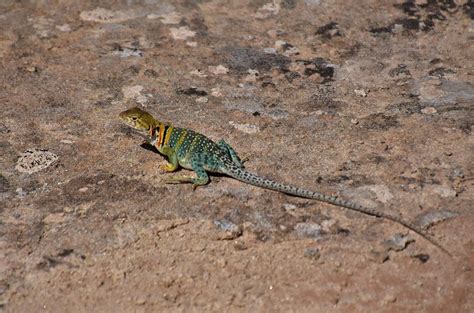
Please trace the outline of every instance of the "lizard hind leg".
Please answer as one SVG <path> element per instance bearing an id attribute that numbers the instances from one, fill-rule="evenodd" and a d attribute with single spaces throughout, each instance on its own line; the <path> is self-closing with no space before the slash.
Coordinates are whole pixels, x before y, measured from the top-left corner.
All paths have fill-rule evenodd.
<path id="1" fill-rule="evenodd" d="M 241 160 L 236 151 L 223 139 L 222 139 L 217 142 L 217 144 L 223 151 L 229 155 L 231 159 L 234 164 L 235 165 L 240 168 L 244 168 L 244 167 L 243 163 L 248 160 L 248 158 L 244 158 L 244 160 Z"/>
<path id="2" fill-rule="evenodd" d="M 164 182 L 168 184 L 193 183 L 193 189 L 195 189 L 199 186 L 201 186 L 206 185 L 209 181 L 209 176 L 203 167 L 201 163 L 195 161 L 191 163 L 192 167 L 192 170 L 196 173 L 197 177 L 195 178 L 191 176 L 181 175 L 175 175 L 164 179 Z"/>

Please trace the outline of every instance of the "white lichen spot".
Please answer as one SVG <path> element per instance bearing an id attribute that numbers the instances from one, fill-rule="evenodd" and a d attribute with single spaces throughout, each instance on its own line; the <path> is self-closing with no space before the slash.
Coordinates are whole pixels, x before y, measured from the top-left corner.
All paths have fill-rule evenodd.
<path id="1" fill-rule="evenodd" d="M 221 97 L 222 95 L 221 89 L 219 87 L 215 87 L 211 89 L 211 95 L 214 97 Z"/>
<path id="2" fill-rule="evenodd" d="M 64 32 L 70 32 L 71 30 L 71 28 L 69 24 L 64 24 L 62 25 L 56 25 L 56 28 L 61 31 Z"/>
<path id="3" fill-rule="evenodd" d="M 208 98 L 206 97 L 197 97 L 195 101 L 199 103 L 206 103 L 208 102 Z"/>
<path id="4" fill-rule="evenodd" d="M 422 109 L 421 108 L 421 113 L 426 114 L 436 114 L 437 112 L 436 108 L 432 107 L 426 107 Z"/>
<path id="5" fill-rule="evenodd" d="M 48 167 L 57 161 L 59 158 L 58 156 L 52 153 L 47 150 L 39 149 L 28 149 L 21 155 L 16 164 L 15 169 L 20 172 L 30 174 L 38 172 Z"/>
<path id="6" fill-rule="evenodd" d="M 268 47 L 269 48 L 265 48 L 263 49 L 264 53 L 271 54 L 276 54 L 277 52 L 278 51 L 274 48 Z"/>
<path id="7" fill-rule="evenodd" d="M 112 52 L 113 55 L 116 55 L 122 58 L 133 57 L 141 57 L 143 56 L 143 52 L 141 50 L 132 48 L 122 48 L 118 50 Z"/>
<path id="8" fill-rule="evenodd" d="M 258 126 L 250 124 L 242 124 L 231 121 L 228 123 L 238 130 L 248 134 L 253 134 L 259 132 L 260 130 Z"/>
<path id="9" fill-rule="evenodd" d="M 183 27 L 175 28 L 170 28 L 171 36 L 172 34 L 173 39 L 178 40 L 185 40 L 190 37 L 194 37 L 196 34 L 196 32 L 191 30 L 190 30 L 188 26 L 181 26 Z"/>
<path id="10" fill-rule="evenodd" d="M 259 71 L 257 70 L 250 69 L 246 72 L 248 72 L 248 75 L 244 77 L 244 81 L 249 83 L 253 83 L 256 82 L 259 74 Z"/>
<path id="11" fill-rule="evenodd" d="M 272 3 L 268 3 L 263 5 L 263 6 L 258 9 L 254 16 L 259 19 L 264 19 L 278 14 L 280 10 L 280 1 L 278 0 L 274 0 Z"/>
<path id="12" fill-rule="evenodd" d="M 102 8 L 97 8 L 91 11 L 83 11 L 80 13 L 80 17 L 83 21 L 103 23 L 118 23 L 126 21 L 137 17 L 137 15 L 131 11 L 126 12 L 122 11 L 113 11 Z"/>
<path id="13" fill-rule="evenodd" d="M 208 71 L 216 75 L 224 75 L 228 73 L 229 71 L 230 70 L 226 67 L 222 65 L 219 65 L 215 66 L 208 66 Z"/>
<path id="14" fill-rule="evenodd" d="M 147 19 L 157 19 L 161 17 L 163 15 L 159 14 L 152 13 L 147 15 Z"/>
<path id="15" fill-rule="evenodd" d="M 146 96 L 141 93 L 144 89 L 144 87 L 140 85 L 135 85 L 137 86 L 124 86 L 122 89 L 123 94 L 125 99 L 129 99 L 134 100 L 140 104 L 144 105 L 148 100 Z"/>
<path id="16" fill-rule="evenodd" d="M 363 97 L 367 97 L 367 92 L 363 89 L 355 89 L 354 92 L 357 96 Z"/>

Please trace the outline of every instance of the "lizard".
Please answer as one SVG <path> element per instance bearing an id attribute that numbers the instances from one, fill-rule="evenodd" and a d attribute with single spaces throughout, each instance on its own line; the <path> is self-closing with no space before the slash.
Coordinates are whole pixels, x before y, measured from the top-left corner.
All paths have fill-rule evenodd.
<path id="1" fill-rule="evenodd" d="M 197 177 L 178 175 L 166 178 L 164 182 L 169 184 L 186 183 L 192 183 L 193 189 L 205 185 L 209 182 L 209 173 L 217 173 L 226 175 L 245 183 L 256 186 L 303 198 L 312 199 L 327 203 L 371 216 L 385 219 L 399 224 L 416 233 L 448 255 L 453 256 L 430 235 L 411 222 L 391 214 L 367 207 L 342 199 L 337 196 L 331 196 L 267 179 L 248 171 L 244 168 L 243 163 L 234 149 L 223 139 L 215 142 L 204 135 L 190 129 L 175 127 L 171 124 L 162 122 L 156 119 L 149 113 L 137 107 L 120 112 L 119 117 L 126 125 L 136 130 L 168 160 L 167 164 L 163 164 L 159 167 L 166 172 L 174 172 L 180 167 L 194 171 Z"/>

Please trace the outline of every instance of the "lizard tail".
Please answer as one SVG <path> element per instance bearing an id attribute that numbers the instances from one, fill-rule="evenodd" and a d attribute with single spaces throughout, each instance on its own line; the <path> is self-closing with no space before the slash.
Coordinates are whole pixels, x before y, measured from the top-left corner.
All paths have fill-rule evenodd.
<path id="1" fill-rule="evenodd" d="M 293 186 L 276 182 L 272 180 L 264 178 L 238 167 L 232 165 L 227 168 L 227 170 L 225 174 L 243 182 L 256 186 L 308 199 L 312 199 L 320 201 L 342 207 L 371 216 L 387 219 L 399 224 L 411 230 L 424 238 L 432 244 L 451 257 L 453 255 L 437 242 L 434 238 L 412 223 L 404 220 L 396 216 L 365 207 L 349 201 L 344 200 L 336 196 L 331 196 L 316 192 L 307 190 Z"/>

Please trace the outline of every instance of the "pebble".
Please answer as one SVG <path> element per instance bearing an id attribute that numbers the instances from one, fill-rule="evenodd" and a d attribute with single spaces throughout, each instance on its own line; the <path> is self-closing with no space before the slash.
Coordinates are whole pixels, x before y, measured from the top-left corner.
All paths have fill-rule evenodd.
<path id="1" fill-rule="evenodd" d="M 224 75 L 228 73 L 229 71 L 230 70 L 226 67 L 222 65 L 219 65 L 215 66 L 208 66 L 208 71 L 216 75 Z"/>
<path id="2" fill-rule="evenodd" d="M 296 233 L 297 236 L 301 238 L 317 238 L 321 237 L 322 233 L 322 229 L 320 225 L 316 223 L 297 223 L 294 229 Z"/>
<path id="3" fill-rule="evenodd" d="M 274 48 L 264 48 L 264 49 L 263 51 L 268 54 L 276 54 L 277 52 L 278 51 Z"/>
<path id="4" fill-rule="evenodd" d="M 426 107 L 422 109 L 421 108 L 421 112 L 424 114 L 433 114 L 437 113 L 437 112 L 436 108 L 432 107 Z"/>
<path id="5" fill-rule="evenodd" d="M 211 91 L 211 95 L 214 97 L 220 97 L 222 96 L 222 92 L 221 92 L 220 88 L 216 87 L 214 88 L 212 88 Z"/>
<path id="6" fill-rule="evenodd" d="M 357 96 L 363 97 L 367 97 L 367 92 L 363 89 L 355 89 L 354 91 Z"/>
<path id="7" fill-rule="evenodd" d="M 171 36 L 172 34 L 173 39 L 178 40 L 185 40 L 190 37 L 194 37 L 196 34 L 196 32 L 191 30 L 190 29 L 188 26 L 181 26 L 183 27 L 175 28 L 170 28 Z"/>
<path id="8" fill-rule="evenodd" d="M 304 256 L 311 259 L 316 260 L 317 260 L 321 257 L 319 249 L 314 247 L 309 247 L 311 248 L 305 248 L 304 251 Z"/>
<path id="9" fill-rule="evenodd" d="M 384 241 L 383 244 L 387 250 L 400 251 L 404 250 L 407 246 L 410 243 L 414 241 L 414 240 L 409 238 L 408 236 L 397 233 L 389 239 Z"/>
<path id="10" fill-rule="evenodd" d="M 226 232 L 227 236 L 221 239 L 234 239 L 242 235 L 243 229 L 242 227 L 226 219 L 217 219 L 219 220 L 214 220 L 214 225 L 220 229 Z"/>
<path id="11" fill-rule="evenodd" d="M 233 126 L 235 128 L 243 132 L 248 134 L 252 134 L 256 133 L 260 131 L 260 129 L 258 126 L 250 124 L 241 124 L 231 121 L 229 121 L 229 124 Z"/>
<path id="12" fill-rule="evenodd" d="M 208 98 L 206 97 L 197 97 L 195 101 L 199 103 L 206 103 L 208 102 Z"/>
<path id="13" fill-rule="evenodd" d="M 62 25 L 57 25 L 56 28 L 61 31 L 64 32 L 70 32 L 71 30 L 71 28 L 69 24 L 64 24 Z"/>

